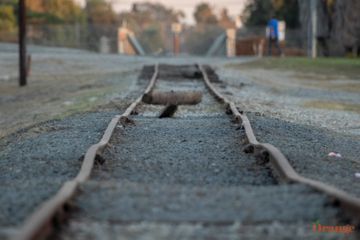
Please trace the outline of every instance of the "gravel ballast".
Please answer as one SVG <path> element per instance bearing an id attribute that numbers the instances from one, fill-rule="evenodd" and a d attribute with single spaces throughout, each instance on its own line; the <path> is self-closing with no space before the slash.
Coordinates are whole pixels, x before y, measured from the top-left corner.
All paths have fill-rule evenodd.
<path id="1" fill-rule="evenodd" d="M 55 193 L 65 181 L 74 177 L 80 169 L 81 163 L 81 157 L 90 145 L 96 143 L 103 133 L 108 123 L 116 112 L 100 112 L 98 113 L 82 114 L 59 121 L 50 121 L 19 132 L 1 140 L 0 153 L 0 178 L 1 182 L 0 189 L 0 238 L 6 237 L 2 235 L 2 229 L 18 227 L 28 215 L 32 213 L 37 206 Z"/>
<path id="2" fill-rule="evenodd" d="M 289 122 L 256 114 L 248 114 L 256 135 L 259 141 L 271 143 L 282 151 L 288 159 L 290 163 L 298 173 L 306 177 L 324 182 L 330 184 L 347 192 L 357 197 L 360 197 L 360 189 L 355 185 L 360 183 L 360 179 L 355 176 L 355 173 L 360 172 L 360 161 L 359 156 L 360 150 L 360 137 L 337 133 L 330 130 L 299 124 Z M 327 155 L 331 152 L 335 152 L 340 153 L 341 157 L 331 157 Z"/>
<path id="3" fill-rule="evenodd" d="M 159 119 L 159 113 L 165 106 L 143 104 L 136 109 L 137 116 L 131 116 L 135 124 L 118 124 L 109 143 L 97 159 L 91 179 L 83 184 L 70 204 L 69 221 L 52 237 L 59 239 L 238 239 L 356 239 L 356 236 L 332 233 L 321 234 L 313 230 L 313 222 L 332 226 L 345 225 L 350 223 L 341 210 L 325 195 L 301 184 L 279 184 L 268 166 L 252 155 L 244 153 L 245 137 L 241 125 L 233 123 L 230 117 L 226 115 L 224 106 L 216 102 L 207 91 L 194 65 L 176 68 L 168 65 L 160 65 L 164 69 L 154 91 L 181 91 L 194 90 L 203 92 L 202 103 L 191 106 L 180 106 L 174 117 Z M 39 125 L 9 137 L 0 143 L 1 177 L 5 184 L 0 189 L 5 195 L 0 198 L 0 211 L 7 213 L 0 220 L 0 238 L 8 238 L 24 219 L 42 202 L 54 194 L 65 181 L 74 177 L 80 169 L 81 157 L 91 144 L 96 143 L 102 135 L 110 119 L 120 112 L 99 112 L 80 115 Z M 249 116 L 259 141 L 271 143 L 282 150 L 299 173 L 326 182 L 332 177 L 334 182 L 349 185 L 343 190 L 350 190 L 353 184 L 344 177 L 352 169 L 357 171 L 359 164 L 356 159 L 356 146 L 353 142 L 354 138 L 324 131 L 318 128 L 289 123 L 250 112 Z M 335 160 L 343 162 L 333 166 L 334 159 L 323 154 L 330 150 L 340 152 L 344 157 Z M 226 93 L 226 84 L 220 81 L 213 71 L 212 80 Z M 137 86 L 142 86 L 149 82 L 140 79 Z M 339 143 L 348 147 L 333 149 Z M 150 67 L 142 76 L 150 76 Z M 357 196 L 357 189 L 351 192 Z M 341 183 L 337 178 L 343 178 Z"/>
<path id="4" fill-rule="evenodd" d="M 73 203 L 76 210 L 68 225 L 61 232 L 60 239 L 69 239 L 69 235 L 75 239 L 83 239 L 87 237 L 93 239 L 100 239 L 104 236 L 119 236 L 140 239 L 144 237 L 154 237 L 158 234 L 179 234 L 179 226 L 198 226 L 198 228 L 189 227 L 184 236 L 203 239 L 223 224 L 223 234 L 214 235 L 215 239 L 232 239 L 249 235 L 253 230 L 256 237 L 264 236 L 268 239 L 287 239 L 289 233 L 284 229 L 288 229 L 294 240 L 305 236 L 315 240 L 319 235 L 311 229 L 312 223 L 317 221 L 331 225 L 339 224 L 339 209 L 332 206 L 326 196 L 302 185 L 277 185 L 269 170 L 263 166 L 259 166 L 251 155 L 245 155 L 241 149 L 242 131 L 237 130 L 237 126 L 230 123 L 229 118 L 224 117 L 186 117 L 167 119 L 135 117 L 136 126 L 117 128 L 109 145 L 102 157 L 106 162 L 97 168 L 93 175 L 92 180 L 81 187 L 81 193 Z M 340 234 L 321 235 L 323 239 L 341 239 L 345 236 Z M 140 223 L 142 231 L 135 233 L 129 229 L 140 228 Z M 92 229 L 84 228 L 85 224 L 92 224 Z M 234 224 L 239 232 L 232 231 Z"/>
<path id="5" fill-rule="evenodd" d="M 166 240 L 170 239 L 183 240 L 193 239 L 202 240 L 235 240 L 239 239 L 260 240 L 266 239 L 277 240 L 281 239 L 292 240 L 315 240 L 324 239 L 328 240 L 351 239 L 356 239 L 354 237 L 342 234 L 332 233 L 314 233 L 309 230 L 309 225 L 301 224 L 284 224 L 277 222 L 269 224 L 243 225 L 239 222 L 227 225 L 212 225 L 197 223 L 178 223 L 174 224 L 150 222 L 116 224 L 107 222 L 101 222 L 81 221 L 70 221 L 70 226 L 62 236 L 62 240 L 73 240 L 74 238 L 78 240 L 99 239 L 127 239 L 138 240 L 149 239 Z M 148 236 L 151 231 L 151 237 Z"/>
<path id="6" fill-rule="evenodd" d="M 75 217 L 102 221 L 117 222 L 151 221 L 164 222 L 182 222 L 225 223 L 237 221 L 247 224 L 252 224 L 278 221 L 289 224 L 303 221 L 305 223 L 309 224 L 317 220 L 331 224 L 336 224 L 337 209 L 330 206 L 325 196 L 316 192 L 310 188 L 300 185 L 247 186 L 230 187 L 216 186 L 194 186 L 171 184 L 136 183 L 124 181 L 122 182 L 88 182 L 81 189 L 82 193 L 76 200 L 76 206 L 81 210 Z"/>
<path id="7" fill-rule="evenodd" d="M 198 185 L 223 185 L 227 186 L 244 184 L 257 185 L 265 185 L 274 184 L 276 180 L 272 178 L 270 169 L 257 165 L 255 160 L 251 155 L 247 155 L 242 151 L 241 138 L 237 125 L 232 125 L 228 116 L 221 117 L 197 117 L 164 119 L 135 117 L 136 126 L 123 129 L 119 127 L 114 134 L 109 146 L 102 156 L 106 161 L 101 170 L 94 173 L 95 178 L 100 180 L 114 179 L 134 181 L 138 182 L 175 183 Z"/>
<path id="8" fill-rule="evenodd" d="M 312 224 L 318 222 L 328 225 L 345 225 L 346 221 L 340 209 L 333 205 L 328 197 L 306 186 L 297 184 L 279 185 L 272 175 L 271 169 L 253 156 L 243 152 L 245 140 L 244 132 L 240 125 L 231 122 L 231 118 L 225 115 L 225 109 L 206 90 L 203 82 L 196 76 L 194 67 L 183 67 L 169 73 L 171 66 L 161 66 L 163 70 L 154 91 L 203 91 L 202 103 L 192 106 L 181 106 L 172 118 L 158 119 L 159 114 L 164 106 L 154 105 L 142 105 L 138 110 L 139 116 L 133 117 L 134 125 L 118 125 L 108 146 L 100 156 L 104 162 L 96 167 L 89 182 L 82 185 L 80 193 L 73 203 L 75 209 L 69 222 L 59 233 L 58 239 L 101 239 L 105 236 L 110 238 L 139 239 L 149 238 L 154 239 L 236 239 L 240 238 L 263 239 L 346 239 L 355 237 L 342 234 L 323 234 L 313 231 Z"/>

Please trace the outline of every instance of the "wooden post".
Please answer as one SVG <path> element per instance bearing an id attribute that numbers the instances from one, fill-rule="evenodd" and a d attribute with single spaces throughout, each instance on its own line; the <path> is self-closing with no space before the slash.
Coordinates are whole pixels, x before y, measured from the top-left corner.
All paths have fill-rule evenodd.
<path id="1" fill-rule="evenodd" d="M 27 71 L 28 73 L 27 65 L 27 61 L 26 40 L 26 0 L 19 0 L 19 40 L 18 38 L 19 46 L 19 85 L 22 86 L 26 86 L 27 84 Z"/>
<path id="2" fill-rule="evenodd" d="M 173 52 L 176 57 L 180 52 L 180 37 L 178 33 L 174 33 L 173 36 Z"/>
<path id="3" fill-rule="evenodd" d="M 176 57 L 180 52 L 180 34 L 182 30 L 182 25 L 179 23 L 173 23 L 171 27 L 173 34 L 173 52 Z"/>
<path id="4" fill-rule="evenodd" d="M 226 46 L 227 57 L 235 57 L 236 55 L 236 29 L 227 29 L 226 32 L 227 37 Z"/>
<path id="5" fill-rule="evenodd" d="M 317 0 L 309 0 L 311 1 L 310 5 L 311 11 L 310 9 L 311 15 L 311 56 L 312 58 L 316 58 L 317 56 Z"/>

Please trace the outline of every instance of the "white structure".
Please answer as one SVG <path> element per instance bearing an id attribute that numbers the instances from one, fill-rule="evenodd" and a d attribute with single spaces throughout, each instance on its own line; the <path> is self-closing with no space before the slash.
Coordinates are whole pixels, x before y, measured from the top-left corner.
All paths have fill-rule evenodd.
<path id="1" fill-rule="evenodd" d="M 278 26 L 279 37 L 279 41 L 285 41 L 286 37 L 286 25 L 285 21 L 279 21 Z"/>
<path id="2" fill-rule="evenodd" d="M 128 29 L 129 28 L 124 27 L 120 27 L 118 30 L 118 52 L 119 54 L 132 55 L 145 55 L 145 52 L 140 44 L 137 40 L 133 32 Z"/>
<path id="3" fill-rule="evenodd" d="M 227 57 L 235 57 L 236 55 L 236 29 L 227 29 L 226 34 L 227 35 L 226 48 Z"/>
<path id="4" fill-rule="evenodd" d="M 110 41 L 108 37 L 104 36 L 103 35 L 100 39 L 99 50 L 100 53 L 105 54 L 109 54 L 110 52 Z"/>

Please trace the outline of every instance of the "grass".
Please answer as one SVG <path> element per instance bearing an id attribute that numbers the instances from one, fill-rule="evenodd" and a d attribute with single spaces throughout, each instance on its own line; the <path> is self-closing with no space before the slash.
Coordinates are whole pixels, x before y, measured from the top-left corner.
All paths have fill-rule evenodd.
<path id="1" fill-rule="evenodd" d="M 315 100 L 317 101 L 309 101 L 304 104 L 304 107 L 313 108 L 324 109 L 333 110 L 348 111 L 360 113 L 360 104 L 343 103 L 339 102 L 323 101 Z"/>
<path id="2" fill-rule="evenodd" d="M 264 58 L 257 61 L 252 62 L 243 64 L 230 64 L 226 67 L 235 68 L 250 68 L 275 69 L 288 70 L 303 73 L 310 74 L 308 73 L 330 76 L 334 75 L 337 76 L 344 76 L 351 79 L 360 79 L 360 58 L 321 58 L 313 59 L 302 57 L 288 57 L 284 58 Z"/>
<path id="3" fill-rule="evenodd" d="M 82 94 L 78 93 L 70 98 L 71 104 L 67 106 L 62 107 L 63 111 L 55 116 L 56 119 L 62 119 L 76 113 L 82 113 L 95 110 L 102 105 L 106 105 L 110 101 L 106 97 L 114 94 L 119 93 L 119 89 L 114 85 L 100 88 L 86 90 L 81 93 Z M 92 100 L 91 102 L 91 98 L 95 98 Z"/>

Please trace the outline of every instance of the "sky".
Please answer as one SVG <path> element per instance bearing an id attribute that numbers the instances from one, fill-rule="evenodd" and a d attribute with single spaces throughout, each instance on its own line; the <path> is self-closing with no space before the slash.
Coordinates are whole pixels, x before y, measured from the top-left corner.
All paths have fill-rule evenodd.
<path id="1" fill-rule="evenodd" d="M 220 11 L 224 6 L 229 10 L 229 15 L 234 17 L 241 13 L 247 0 L 147 0 L 149 2 L 156 2 L 161 3 L 170 7 L 181 10 L 186 14 L 185 22 L 189 24 L 193 24 L 194 22 L 193 14 L 195 6 L 202 2 L 206 2 L 215 8 L 215 11 Z M 139 0 L 107 0 L 114 3 L 114 9 L 117 11 L 126 11 L 131 10 L 132 3 L 139 2 Z M 83 5 L 85 0 L 75 0 Z M 145 0 L 143 0 L 141 2 L 147 1 Z"/>

